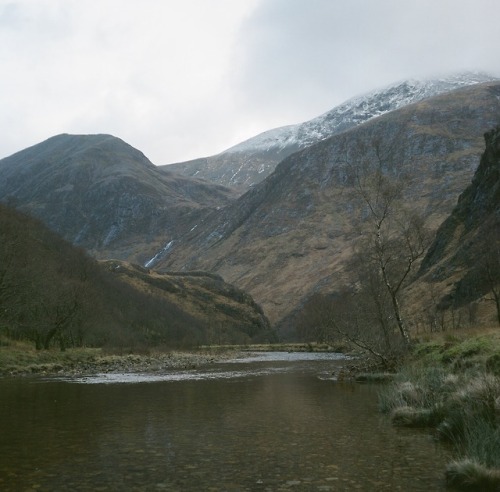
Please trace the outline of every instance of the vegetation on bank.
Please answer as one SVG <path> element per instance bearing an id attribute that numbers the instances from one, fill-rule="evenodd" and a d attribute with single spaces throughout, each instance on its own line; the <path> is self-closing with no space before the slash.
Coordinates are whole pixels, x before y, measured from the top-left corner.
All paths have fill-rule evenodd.
<path id="1" fill-rule="evenodd" d="M 46 375 L 76 375 L 115 372 L 156 372 L 169 369 L 191 369 L 236 356 L 236 350 L 204 349 L 185 351 L 173 351 L 166 348 L 162 351 L 158 348 L 138 351 L 112 351 L 101 348 L 72 348 L 62 351 L 55 347 L 47 350 L 36 350 L 30 343 L 11 340 L 0 336 L 0 376 L 22 376 L 31 374 Z"/>
<path id="2" fill-rule="evenodd" d="M 240 345 L 212 345 L 202 346 L 199 348 L 212 350 L 216 349 L 227 350 L 235 350 L 243 352 L 326 352 L 345 353 L 350 351 L 350 347 L 345 343 L 338 343 L 334 344 L 311 342 L 304 343 L 300 342 L 281 342 L 279 343 L 256 343 Z"/>
<path id="3" fill-rule="evenodd" d="M 56 347 L 46 350 L 36 350 L 29 342 L 13 340 L 0 335 L 0 375 L 8 375 L 13 376 L 31 374 L 78 374 L 99 372 L 126 371 L 156 372 L 164 369 L 181 368 L 191 368 L 244 354 L 250 352 L 345 352 L 346 346 L 333 346 L 326 344 L 306 343 L 284 343 L 262 344 L 228 345 L 206 345 L 186 350 L 172 350 L 166 347 L 151 347 L 119 349 L 80 347 L 71 348 L 61 351 Z"/>
<path id="4" fill-rule="evenodd" d="M 476 490 L 500 490 L 500 334 L 497 330 L 474 335 L 466 334 L 449 334 L 416 344 L 407 363 L 394 377 L 393 382 L 384 387 L 379 394 L 380 409 L 389 415 L 394 425 L 432 429 L 436 437 L 452 444 L 457 459 L 447 467 L 446 476 L 448 484 L 461 489 Z"/>

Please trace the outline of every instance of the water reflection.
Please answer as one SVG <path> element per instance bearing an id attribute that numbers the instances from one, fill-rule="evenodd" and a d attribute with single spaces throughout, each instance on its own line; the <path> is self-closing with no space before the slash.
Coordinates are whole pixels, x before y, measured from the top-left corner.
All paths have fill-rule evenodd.
<path id="1" fill-rule="evenodd" d="M 320 380 L 317 376 L 332 367 L 333 361 L 273 362 L 252 362 L 218 365 L 210 373 L 240 373 L 238 377 L 153 381 L 149 384 L 75 384 L 63 381 L 0 380 L 0 489 L 16 491 L 35 487 L 39 490 L 163 490 L 187 491 L 212 490 L 270 491 L 415 490 L 443 490 L 443 470 L 446 455 L 425 433 L 396 431 L 377 413 L 375 387 Z"/>
<path id="2" fill-rule="evenodd" d="M 287 362 L 318 361 L 341 361 L 350 359 L 350 357 L 340 353 L 326 352 L 248 352 L 238 358 L 226 361 L 229 363 L 240 362 L 240 363 L 261 362 L 272 362 L 283 361 Z"/>
<path id="3" fill-rule="evenodd" d="M 205 370 L 180 370 L 157 374 L 145 373 L 102 373 L 84 377 L 58 378 L 62 380 L 75 383 L 96 384 L 141 383 L 147 383 L 163 381 L 178 381 L 218 379 L 229 379 L 262 376 L 280 372 L 295 371 L 302 367 L 310 369 L 309 365 L 299 366 L 304 362 L 315 362 L 314 369 L 318 370 L 317 363 L 324 361 L 337 362 L 349 359 L 349 357 L 339 353 L 318 353 L 298 352 L 294 353 L 282 352 L 261 352 L 243 354 L 237 358 L 225 360 L 219 367 Z M 325 365 L 328 374 L 332 366 Z M 242 370 L 240 364 L 246 365 Z M 231 365 L 236 366 L 231 369 Z M 251 368 L 250 363 L 254 364 Z"/>

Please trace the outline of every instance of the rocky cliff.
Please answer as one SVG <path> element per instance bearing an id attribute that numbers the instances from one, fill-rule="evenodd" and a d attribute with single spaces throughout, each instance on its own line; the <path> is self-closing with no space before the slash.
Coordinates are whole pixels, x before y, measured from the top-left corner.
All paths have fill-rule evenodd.
<path id="1" fill-rule="evenodd" d="M 426 256 L 421 268 L 421 275 L 430 283 L 446 282 L 449 288 L 442 293 L 447 294 L 440 303 L 442 308 L 460 306 L 478 299 L 494 289 L 500 291 L 500 126 L 484 134 L 485 149 L 471 183 L 460 195 L 457 203 L 450 215 L 438 229 L 435 239 Z"/>

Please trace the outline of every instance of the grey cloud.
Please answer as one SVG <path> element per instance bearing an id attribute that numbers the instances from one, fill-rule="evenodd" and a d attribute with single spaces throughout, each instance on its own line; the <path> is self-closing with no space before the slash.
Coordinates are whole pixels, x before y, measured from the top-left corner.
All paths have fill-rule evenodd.
<path id="1" fill-rule="evenodd" d="M 495 52 L 500 43 L 500 2 L 496 0 L 265 0 L 186 0 L 182 2 L 159 0 L 102 0 L 97 8 L 77 0 L 0 0 L 0 65 L 4 75 L 0 80 L 0 132 L 0 158 L 58 133 L 112 133 L 136 146 L 158 164 L 214 154 L 272 127 L 296 123 L 315 117 L 349 98 L 399 80 L 467 69 L 488 71 L 500 76 L 500 59 Z"/>
<path id="2" fill-rule="evenodd" d="M 500 60 L 494 53 L 500 41 L 500 30 L 496 27 L 500 12 L 500 3 L 493 0 L 417 0 L 351 0 L 347 1 L 317 0 L 275 0 L 262 3 L 245 25 L 241 36 L 246 39 L 245 51 L 236 83 L 246 95 L 248 107 L 268 115 L 281 111 L 288 117 L 306 115 L 313 116 L 350 97 L 401 79 L 465 70 L 482 70 L 500 74 Z"/>

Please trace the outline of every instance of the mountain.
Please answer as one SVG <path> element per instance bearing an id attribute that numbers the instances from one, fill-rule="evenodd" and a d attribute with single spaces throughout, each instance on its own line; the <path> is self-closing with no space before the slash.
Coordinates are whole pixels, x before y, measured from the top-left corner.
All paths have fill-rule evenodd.
<path id="1" fill-rule="evenodd" d="M 117 261 L 98 262 L 60 237 L 40 222 L 13 209 L 0 205 L 0 317 L 1 335 L 30 340 L 39 348 L 47 348 L 57 343 L 61 347 L 86 345 L 116 347 L 150 346 L 159 344 L 172 347 L 211 343 L 245 343 L 253 339 L 262 340 L 269 336 L 269 324 L 262 312 L 249 295 L 226 283 L 216 275 L 198 273 L 182 274 L 159 274 L 140 267 Z"/>
<path id="2" fill-rule="evenodd" d="M 144 262 L 158 249 L 175 237 L 189 230 L 191 221 L 199 222 L 208 212 L 229 203 L 233 195 L 230 190 L 169 172 L 160 172 L 141 152 L 115 137 L 108 135 L 72 135 L 62 134 L 0 160 L 0 200 L 16 207 L 39 218 L 53 230 L 75 245 L 83 247 L 97 256 L 124 258 Z"/>
<path id="3" fill-rule="evenodd" d="M 313 294 L 334 292 L 341 283 L 352 280 L 349 263 L 360 234 L 360 219 L 366 211 L 353 197 L 359 179 L 374 180 L 379 174 L 399 181 L 406 200 L 425 215 L 428 226 L 434 231 L 451 212 L 459 195 L 469 183 L 483 150 L 483 133 L 500 124 L 500 82 L 492 81 L 463 87 L 385 112 L 385 106 L 379 107 L 379 117 L 367 111 L 365 121 L 295 152 L 281 161 L 270 175 L 238 198 L 227 188 L 155 168 L 143 154 L 119 139 L 108 135 L 59 135 L 0 161 L 0 199 L 42 219 L 52 229 L 98 258 L 115 258 L 140 264 L 161 274 L 177 271 L 206 271 L 247 292 L 261 305 L 271 322 L 282 326 L 292 323 L 293 316 Z"/>
<path id="4" fill-rule="evenodd" d="M 483 150 L 483 133 L 500 123 L 500 82 L 489 82 L 459 89 L 418 102 L 390 112 L 301 150 L 284 159 L 265 180 L 257 184 L 230 206 L 214 212 L 202 223 L 182 237 L 175 238 L 175 246 L 155 260 L 155 268 L 181 270 L 199 269 L 218 273 L 227 281 L 249 292 L 263 308 L 272 323 L 284 323 L 314 292 L 333 291 L 349 274 L 346 266 L 352 257 L 353 246 L 360 233 L 353 218 L 363 213 L 351 198 L 360 172 L 366 173 L 366 180 L 375 179 L 378 171 L 405 183 L 405 198 L 426 216 L 428 226 L 434 231 L 453 209 L 458 196 L 469 183 Z"/>
<path id="5" fill-rule="evenodd" d="M 435 238 L 422 264 L 420 273 L 423 281 L 422 291 L 433 291 L 433 286 L 441 284 L 440 292 L 447 295 L 442 297 L 439 305 L 441 309 L 462 307 L 489 294 L 496 305 L 498 323 L 500 323 L 500 149 L 500 126 L 484 134 L 486 147 L 471 183 L 459 196 L 457 204 L 438 230 Z"/>
<path id="6" fill-rule="evenodd" d="M 295 152 L 334 135 L 345 131 L 371 119 L 419 101 L 463 87 L 496 79 L 488 74 L 468 72 L 434 80 L 411 80 L 398 83 L 349 100 L 318 117 L 300 124 L 287 126 L 270 130 L 237 145 L 217 155 L 185 162 L 162 166 L 160 169 L 174 171 L 187 176 L 201 178 L 211 182 L 238 189 L 242 193 L 267 177 L 281 160 Z"/>

